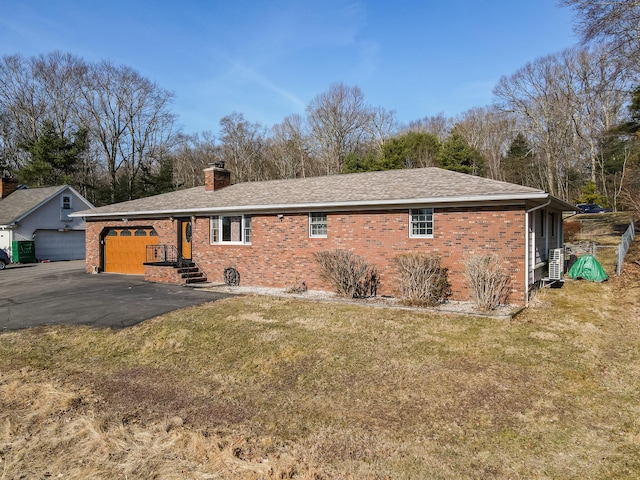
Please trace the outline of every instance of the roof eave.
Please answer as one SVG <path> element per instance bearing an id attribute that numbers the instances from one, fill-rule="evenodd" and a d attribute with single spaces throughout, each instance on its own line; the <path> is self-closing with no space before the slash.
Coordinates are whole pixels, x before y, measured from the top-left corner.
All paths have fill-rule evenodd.
<path id="1" fill-rule="evenodd" d="M 545 200 L 550 197 L 545 191 L 516 194 L 501 194 L 468 196 L 432 197 L 386 200 L 374 200 L 339 202 L 317 202 L 230 206 L 222 207 L 216 206 L 182 209 L 167 209 L 140 211 L 100 212 L 93 213 L 89 211 L 72 213 L 70 217 L 101 218 L 132 218 L 172 216 L 206 214 L 213 214 L 229 212 L 259 212 L 263 213 L 283 211 L 336 210 L 343 209 L 384 208 L 435 205 L 483 204 L 488 203 L 517 204 L 523 204 L 528 200 Z"/>
<path id="2" fill-rule="evenodd" d="M 60 188 L 34 206 L 33 206 L 25 212 L 20 215 L 14 219 L 12 223 L 17 223 L 21 221 L 49 201 L 55 196 L 65 190 L 69 186 L 60 186 Z"/>

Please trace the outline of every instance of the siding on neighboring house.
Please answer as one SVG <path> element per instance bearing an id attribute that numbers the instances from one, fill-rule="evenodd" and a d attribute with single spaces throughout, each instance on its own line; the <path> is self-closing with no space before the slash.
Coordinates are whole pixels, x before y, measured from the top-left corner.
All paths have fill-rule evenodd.
<path id="1" fill-rule="evenodd" d="M 36 257 L 40 260 L 69 260 L 85 258 L 84 238 L 85 222 L 83 218 L 69 216 L 70 214 L 94 207 L 71 187 L 65 186 L 26 189 L 18 189 L 0 201 L 0 247 L 12 255 L 12 242 L 29 241 L 36 240 Z"/>

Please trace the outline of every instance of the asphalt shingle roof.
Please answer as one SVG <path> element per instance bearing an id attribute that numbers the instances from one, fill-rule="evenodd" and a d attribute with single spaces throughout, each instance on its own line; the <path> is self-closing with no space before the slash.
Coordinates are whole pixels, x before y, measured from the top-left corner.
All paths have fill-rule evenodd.
<path id="1" fill-rule="evenodd" d="M 5 198 L 0 200 L 0 225 L 8 225 L 18 220 L 26 214 L 50 198 L 66 188 L 68 186 L 54 186 L 52 187 L 47 187 L 17 190 L 13 192 Z"/>
<path id="2" fill-rule="evenodd" d="M 131 214 L 183 212 L 221 211 L 253 209 L 266 210 L 270 208 L 311 208 L 315 206 L 383 205 L 416 203 L 422 201 L 438 202 L 455 201 L 475 201 L 505 199 L 543 198 L 547 193 L 537 189 L 465 174 L 433 167 L 425 168 L 396 170 L 258 182 L 239 183 L 213 192 L 205 190 L 203 186 L 110 205 L 83 212 L 90 216 L 106 216 Z"/>

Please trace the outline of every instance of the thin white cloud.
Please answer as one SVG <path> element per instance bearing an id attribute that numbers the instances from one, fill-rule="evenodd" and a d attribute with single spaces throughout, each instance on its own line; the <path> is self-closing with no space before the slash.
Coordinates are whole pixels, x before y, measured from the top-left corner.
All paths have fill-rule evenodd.
<path id="1" fill-rule="evenodd" d="M 291 92 L 279 86 L 262 74 L 243 63 L 237 60 L 231 59 L 226 59 L 232 67 L 228 81 L 235 83 L 239 79 L 253 83 L 262 87 L 278 95 L 289 102 L 296 110 L 305 108 L 305 102 Z"/>

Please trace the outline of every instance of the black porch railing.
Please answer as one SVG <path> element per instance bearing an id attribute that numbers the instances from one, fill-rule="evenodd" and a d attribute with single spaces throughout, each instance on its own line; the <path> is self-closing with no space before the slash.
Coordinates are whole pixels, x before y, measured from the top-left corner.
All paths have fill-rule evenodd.
<path id="1" fill-rule="evenodd" d="M 186 259 L 181 256 L 175 246 L 171 245 L 158 245 L 147 245 L 146 250 L 146 264 L 154 264 L 158 266 L 164 266 L 176 269 L 178 276 L 179 274 L 186 284 L 190 284 L 206 282 L 208 279 L 198 264 L 191 259 Z"/>
<path id="2" fill-rule="evenodd" d="M 163 245 L 158 244 L 154 245 L 147 245 L 146 250 L 146 263 L 164 263 L 176 265 L 182 265 L 186 260 L 179 254 L 177 248 L 173 245 Z"/>

